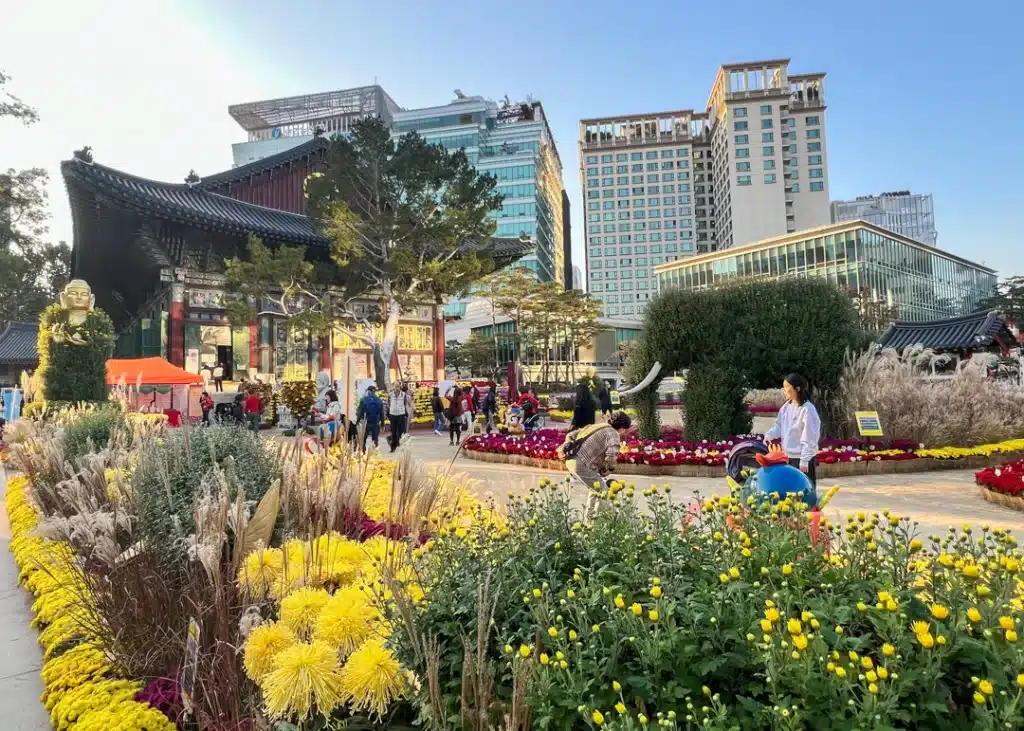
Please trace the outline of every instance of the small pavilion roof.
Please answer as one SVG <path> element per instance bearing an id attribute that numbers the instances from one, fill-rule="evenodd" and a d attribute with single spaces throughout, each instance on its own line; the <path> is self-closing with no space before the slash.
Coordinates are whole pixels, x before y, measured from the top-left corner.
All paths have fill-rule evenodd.
<path id="1" fill-rule="evenodd" d="M 1016 346 L 1016 338 L 997 310 L 976 312 L 971 314 L 948 319 L 928 321 L 895 321 L 878 341 L 881 346 L 901 350 L 908 347 L 919 346 L 935 350 L 983 349 L 995 344 L 1004 349 Z"/>

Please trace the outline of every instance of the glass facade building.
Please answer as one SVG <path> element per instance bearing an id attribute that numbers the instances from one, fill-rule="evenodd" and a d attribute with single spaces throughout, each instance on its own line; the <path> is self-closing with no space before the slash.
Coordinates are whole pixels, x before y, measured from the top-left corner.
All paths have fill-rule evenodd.
<path id="1" fill-rule="evenodd" d="M 900 319 L 918 321 L 941 319 L 978 311 L 983 300 L 995 290 L 997 278 L 995 271 L 863 221 L 854 221 L 811 229 L 741 247 L 662 265 L 656 271 L 659 291 L 675 288 L 703 289 L 735 277 L 819 276 L 846 290 L 894 307 Z"/>
<path id="2" fill-rule="evenodd" d="M 937 233 L 935 219 L 933 198 L 931 194 L 914 194 L 908 191 L 887 192 L 876 196 L 863 196 L 851 201 L 832 201 L 831 206 L 831 223 L 838 223 L 855 220 L 865 220 L 875 225 L 932 246 L 937 246 Z"/>
<path id="3" fill-rule="evenodd" d="M 478 172 L 492 174 L 497 180 L 497 189 L 504 197 L 502 208 L 489 214 L 496 222 L 496 237 L 517 238 L 524 234 L 535 242 L 535 251 L 516 264 L 533 270 L 541 281 L 555 281 L 566 286 L 564 264 L 566 255 L 563 231 L 562 165 L 541 104 L 535 101 L 513 104 L 507 102 L 499 104 L 479 96 L 462 96 L 445 106 L 403 111 L 395 113 L 393 127 L 395 136 L 415 131 L 429 141 L 450 150 L 463 149 Z"/>

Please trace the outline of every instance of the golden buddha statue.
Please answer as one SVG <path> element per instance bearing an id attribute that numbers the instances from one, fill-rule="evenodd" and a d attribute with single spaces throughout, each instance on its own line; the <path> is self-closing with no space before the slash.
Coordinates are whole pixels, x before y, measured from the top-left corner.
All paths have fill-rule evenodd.
<path id="1" fill-rule="evenodd" d="M 56 342 L 67 342 L 74 345 L 85 345 L 85 339 L 78 330 L 85 323 L 89 313 L 93 311 L 95 303 L 95 297 L 88 283 L 80 279 L 70 280 L 63 290 L 60 296 L 60 301 L 62 309 L 67 312 L 66 324 L 62 323 L 54 326 L 53 331 L 53 337 Z"/>

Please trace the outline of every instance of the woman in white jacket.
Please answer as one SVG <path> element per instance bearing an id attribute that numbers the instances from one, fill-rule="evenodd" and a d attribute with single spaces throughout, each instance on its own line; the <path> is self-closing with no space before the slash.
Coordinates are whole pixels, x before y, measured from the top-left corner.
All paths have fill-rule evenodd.
<path id="1" fill-rule="evenodd" d="M 821 425 L 819 416 L 815 407 L 809 399 L 809 384 L 804 377 L 796 373 L 792 373 L 784 379 L 783 391 L 787 401 L 779 411 L 776 422 L 764 435 L 765 442 L 779 441 L 792 466 L 797 467 L 806 474 L 812 485 L 816 487 L 816 457 L 819 447 Z"/>

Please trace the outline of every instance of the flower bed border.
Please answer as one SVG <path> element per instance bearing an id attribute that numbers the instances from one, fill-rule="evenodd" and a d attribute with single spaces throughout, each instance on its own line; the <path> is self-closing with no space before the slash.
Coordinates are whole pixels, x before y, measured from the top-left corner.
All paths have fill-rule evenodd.
<path id="1" fill-rule="evenodd" d="M 829 478 L 913 473 L 960 469 L 979 469 L 1011 459 L 1024 458 L 1024 451 L 950 459 L 923 458 L 908 460 L 868 460 L 852 462 L 841 462 L 817 465 L 817 478 Z M 615 474 L 629 475 L 719 478 L 724 476 L 724 467 L 720 465 L 667 465 L 657 466 L 626 463 L 617 463 Z M 564 462 L 559 461 L 533 458 L 528 456 L 461 450 L 462 456 L 479 461 L 522 466 L 565 472 Z M 1019 509 L 1024 511 L 1024 498 L 1016 498 L 1021 501 Z"/>
<path id="2" fill-rule="evenodd" d="M 1024 512 L 1024 497 L 1012 495 L 1008 495 L 981 485 L 980 490 L 982 498 L 988 502 L 1021 512 Z"/>

